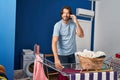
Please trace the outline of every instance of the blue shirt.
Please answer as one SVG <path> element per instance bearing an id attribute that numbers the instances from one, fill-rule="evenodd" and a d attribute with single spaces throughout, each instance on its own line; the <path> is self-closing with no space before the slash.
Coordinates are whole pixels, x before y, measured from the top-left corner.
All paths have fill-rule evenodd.
<path id="1" fill-rule="evenodd" d="M 58 36 L 58 44 L 57 42 L 58 55 L 70 55 L 76 52 L 76 27 L 75 23 L 71 20 L 69 20 L 68 24 L 63 23 L 63 22 L 61 19 L 60 21 L 56 23 L 54 27 L 53 36 Z"/>

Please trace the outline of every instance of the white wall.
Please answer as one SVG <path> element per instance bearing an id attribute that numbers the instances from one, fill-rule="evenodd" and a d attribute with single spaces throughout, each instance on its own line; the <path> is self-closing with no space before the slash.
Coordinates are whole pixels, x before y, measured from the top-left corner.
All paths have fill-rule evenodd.
<path id="1" fill-rule="evenodd" d="M 120 0 L 100 0 L 96 2 L 96 7 L 95 22 L 95 29 L 94 44 L 94 50 L 96 51 L 100 50 L 105 52 L 109 55 L 107 56 L 112 56 L 114 54 L 118 52 L 120 52 L 120 8 L 119 10 L 120 6 Z"/>
<path id="2" fill-rule="evenodd" d="M 81 38 L 77 36 L 76 37 L 77 51 L 84 51 L 82 50 L 86 49 L 90 50 L 91 40 L 91 21 L 84 20 L 80 20 L 79 18 L 78 22 L 79 20 L 79 23 L 81 26 L 84 32 L 84 38 Z"/>

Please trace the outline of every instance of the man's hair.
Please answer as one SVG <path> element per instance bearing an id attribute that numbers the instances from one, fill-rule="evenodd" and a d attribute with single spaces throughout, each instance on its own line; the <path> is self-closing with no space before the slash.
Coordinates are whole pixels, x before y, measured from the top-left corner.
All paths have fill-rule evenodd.
<path id="1" fill-rule="evenodd" d="M 68 6 L 64 6 L 61 10 L 60 14 L 62 17 L 63 11 L 63 9 L 68 9 L 70 14 L 72 14 L 72 11 L 71 7 Z"/>

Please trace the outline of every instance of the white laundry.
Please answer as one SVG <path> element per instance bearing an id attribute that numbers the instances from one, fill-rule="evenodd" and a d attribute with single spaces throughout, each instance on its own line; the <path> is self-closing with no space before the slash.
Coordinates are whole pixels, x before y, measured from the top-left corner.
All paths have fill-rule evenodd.
<path id="1" fill-rule="evenodd" d="M 76 52 L 76 54 L 84 57 L 95 58 L 102 56 L 106 56 L 107 55 L 103 52 L 101 51 L 93 52 L 95 51 L 90 51 L 86 49 L 84 49 L 82 53 L 81 51 Z"/>

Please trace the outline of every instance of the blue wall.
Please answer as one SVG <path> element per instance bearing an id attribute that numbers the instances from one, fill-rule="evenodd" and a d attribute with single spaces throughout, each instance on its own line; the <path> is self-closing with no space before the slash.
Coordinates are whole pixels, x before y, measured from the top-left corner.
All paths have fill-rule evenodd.
<path id="1" fill-rule="evenodd" d="M 15 50 L 15 69 L 17 69 L 21 68 L 21 55 L 22 49 L 33 49 L 34 44 L 37 43 L 39 44 L 41 48 L 40 51 L 43 53 L 52 53 L 51 44 L 53 28 L 55 23 L 59 20 L 60 20 L 60 11 L 62 7 L 66 5 L 71 6 L 72 9 L 74 14 L 76 13 L 76 8 L 82 7 L 81 8 L 91 9 L 91 2 L 87 0 L 51 0 L 53 1 L 49 0 L 17 0 L 17 6 L 16 23 L 16 33 Z"/>
<path id="2" fill-rule="evenodd" d="M 0 0 L 0 64 L 1 64 L 6 68 L 6 72 L 9 80 L 13 80 L 13 75 L 14 71 L 13 73 L 14 67 L 14 51 L 15 35 L 15 22 L 16 6 L 16 0 Z"/>

